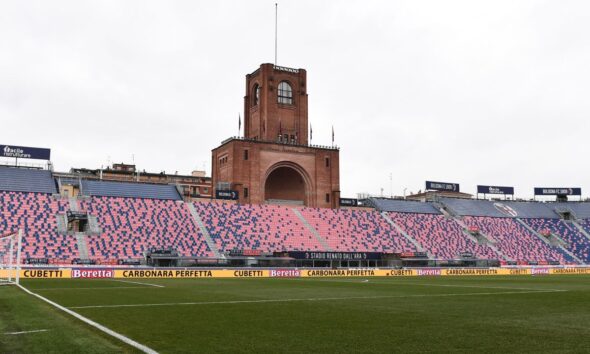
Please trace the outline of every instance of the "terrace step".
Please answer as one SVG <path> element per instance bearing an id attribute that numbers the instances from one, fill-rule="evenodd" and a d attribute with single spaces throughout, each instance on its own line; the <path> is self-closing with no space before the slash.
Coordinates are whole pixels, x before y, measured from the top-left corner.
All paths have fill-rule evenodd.
<path id="1" fill-rule="evenodd" d="M 61 213 L 56 215 L 57 226 L 57 230 L 58 234 L 67 234 L 67 218 L 66 214 L 61 214 Z"/>
<path id="2" fill-rule="evenodd" d="M 415 240 L 409 235 L 398 225 L 387 215 L 387 212 L 381 212 L 382 217 L 392 226 L 403 236 L 417 248 L 419 252 L 426 252 L 426 251 L 420 244 L 420 243 Z M 430 259 L 430 254 L 428 254 L 428 255 Z"/>
<path id="3" fill-rule="evenodd" d="M 213 253 L 216 258 L 226 258 L 219 250 L 216 244 L 211 237 L 203 222 L 192 203 L 186 203 L 187 206 L 191 215 L 196 222 L 199 228 L 205 239 L 205 241 L 209 248 Z"/>
<path id="4" fill-rule="evenodd" d="M 75 236 L 77 240 L 78 250 L 80 259 L 89 259 L 88 256 L 88 249 L 87 244 L 86 237 L 85 233 L 81 232 L 77 232 L 76 231 Z"/>
<path id="5" fill-rule="evenodd" d="M 519 218 L 514 218 L 518 222 L 534 235 L 536 236 L 548 245 L 554 247 L 558 248 L 570 256 L 580 264 L 584 264 L 584 262 L 577 257 L 571 252 L 564 247 L 569 244 L 552 232 L 549 238 L 543 236 L 536 231 L 529 225 L 525 222 Z"/>
<path id="6" fill-rule="evenodd" d="M 77 200 L 77 198 L 75 197 L 68 197 L 69 205 L 69 209 L 72 211 L 79 211 Z"/>
<path id="7" fill-rule="evenodd" d="M 488 236 L 480 230 L 478 233 L 479 237 L 471 235 L 468 231 L 468 227 L 463 221 L 463 220 L 456 216 L 455 221 L 463 228 L 463 233 L 475 240 L 476 244 L 485 245 L 491 249 L 497 254 L 507 261 L 512 261 L 512 259 L 503 253 L 500 249 L 495 246 L 496 242 L 494 241 Z"/>
<path id="8" fill-rule="evenodd" d="M 294 212 L 294 213 L 302 222 L 314 236 L 317 240 L 324 248 L 327 252 L 333 251 L 330 247 L 327 242 L 318 232 L 304 217 L 301 213 L 299 209 L 295 208 L 290 209 Z"/>
<path id="9" fill-rule="evenodd" d="M 572 221 L 574 220 L 570 221 L 572 225 L 577 228 L 580 233 L 590 240 L 590 234 L 576 221 Z"/>

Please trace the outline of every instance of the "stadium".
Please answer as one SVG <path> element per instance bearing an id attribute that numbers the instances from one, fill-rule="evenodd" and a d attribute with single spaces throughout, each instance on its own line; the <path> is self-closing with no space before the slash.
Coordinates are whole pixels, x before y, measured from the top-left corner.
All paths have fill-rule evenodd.
<path id="1" fill-rule="evenodd" d="M 64 159 L 51 148 L 0 144 L 0 286 L 0 353 L 261 353 L 518 352 L 590 353 L 590 200 L 583 198 L 582 187 L 533 187 L 534 199 L 519 198 L 512 186 L 478 185 L 476 191 L 461 190 L 460 183 L 423 180 L 423 191 L 402 196 L 341 195 L 341 150 L 356 148 L 335 145 L 333 127 L 330 145 L 315 145 L 308 115 L 307 70 L 264 63 L 245 74 L 245 89 L 238 136 L 220 136 L 219 146 L 196 145 L 198 149 L 211 151 L 211 175 L 199 169 L 188 174 L 142 171 L 133 163 L 114 163 L 106 167 L 71 166 L 68 171 L 55 168 L 55 160 Z"/>

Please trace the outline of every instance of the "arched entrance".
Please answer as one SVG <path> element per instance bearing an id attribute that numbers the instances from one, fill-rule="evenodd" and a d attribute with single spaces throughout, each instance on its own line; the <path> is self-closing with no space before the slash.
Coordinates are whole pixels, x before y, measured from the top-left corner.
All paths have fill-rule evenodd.
<path id="1" fill-rule="evenodd" d="M 308 201 L 309 191 L 309 183 L 304 171 L 297 166 L 292 164 L 279 164 L 270 169 L 266 176 L 264 187 L 264 198 L 265 202 L 289 204 L 309 205 Z"/>

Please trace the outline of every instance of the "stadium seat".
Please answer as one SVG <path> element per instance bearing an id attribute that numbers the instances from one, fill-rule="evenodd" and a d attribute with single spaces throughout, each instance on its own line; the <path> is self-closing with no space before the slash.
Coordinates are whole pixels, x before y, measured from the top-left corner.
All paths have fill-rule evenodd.
<path id="1" fill-rule="evenodd" d="M 463 220 L 467 226 L 477 226 L 482 232 L 493 239 L 496 243 L 496 247 L 505 255 L 515 261 L 522 262 L 547 262 L 551 261 L 558 262 L 562 264 L 575 263 L 573 259 L 556 247 L 550 246 L 541 240 L 513 218 L 501 218 L 474 216 L 465 216 Z"/>
<path id="2" fill-rule="evenodd" d="M 423 248 L 434 257 L 440 259 L 455 259 L 459 258 L 461 253 L 468 252 L 481 259 L 502 259 L 493 249 L 485 245 L 481 245 L 475 242 L 463 233 L 461 226 L 452 219 L 448 219 L 442 215 L 431 214 L 399 213 L 391 212 L 389 214 L 393 221 L 399 225 L 402 229 L 414 239 L 421 244 Z"/>
<path id="3" fill-rule="evenodd" d="M 87 237 L 88 250 L 90 259 L 104 260 L 138 258 L 143 257 L 146 251 L 152 248 L 171 248 L 177 250 L 181 256 L 192 256 L 209 257 L 213 255 L 191 215 L 185 203 L 168 200 L 131 198 L 109 197 L 92 197 L 88 200 L 81 200 L 80 209 L 96 216 L 102 232 L 98 235 L 91 235 Z"/>

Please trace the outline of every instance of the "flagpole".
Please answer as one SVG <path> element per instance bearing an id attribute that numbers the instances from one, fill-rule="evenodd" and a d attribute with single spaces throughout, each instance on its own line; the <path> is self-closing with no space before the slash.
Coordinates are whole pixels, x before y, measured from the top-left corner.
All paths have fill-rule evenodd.
<path id="1" fill-rule="evenodd" d="M 278 36 L 278 5 L 279 4 L 275 3 L 275 57 L 274 64 L 276 67 L 277 63 L 277 54 Z"/>

